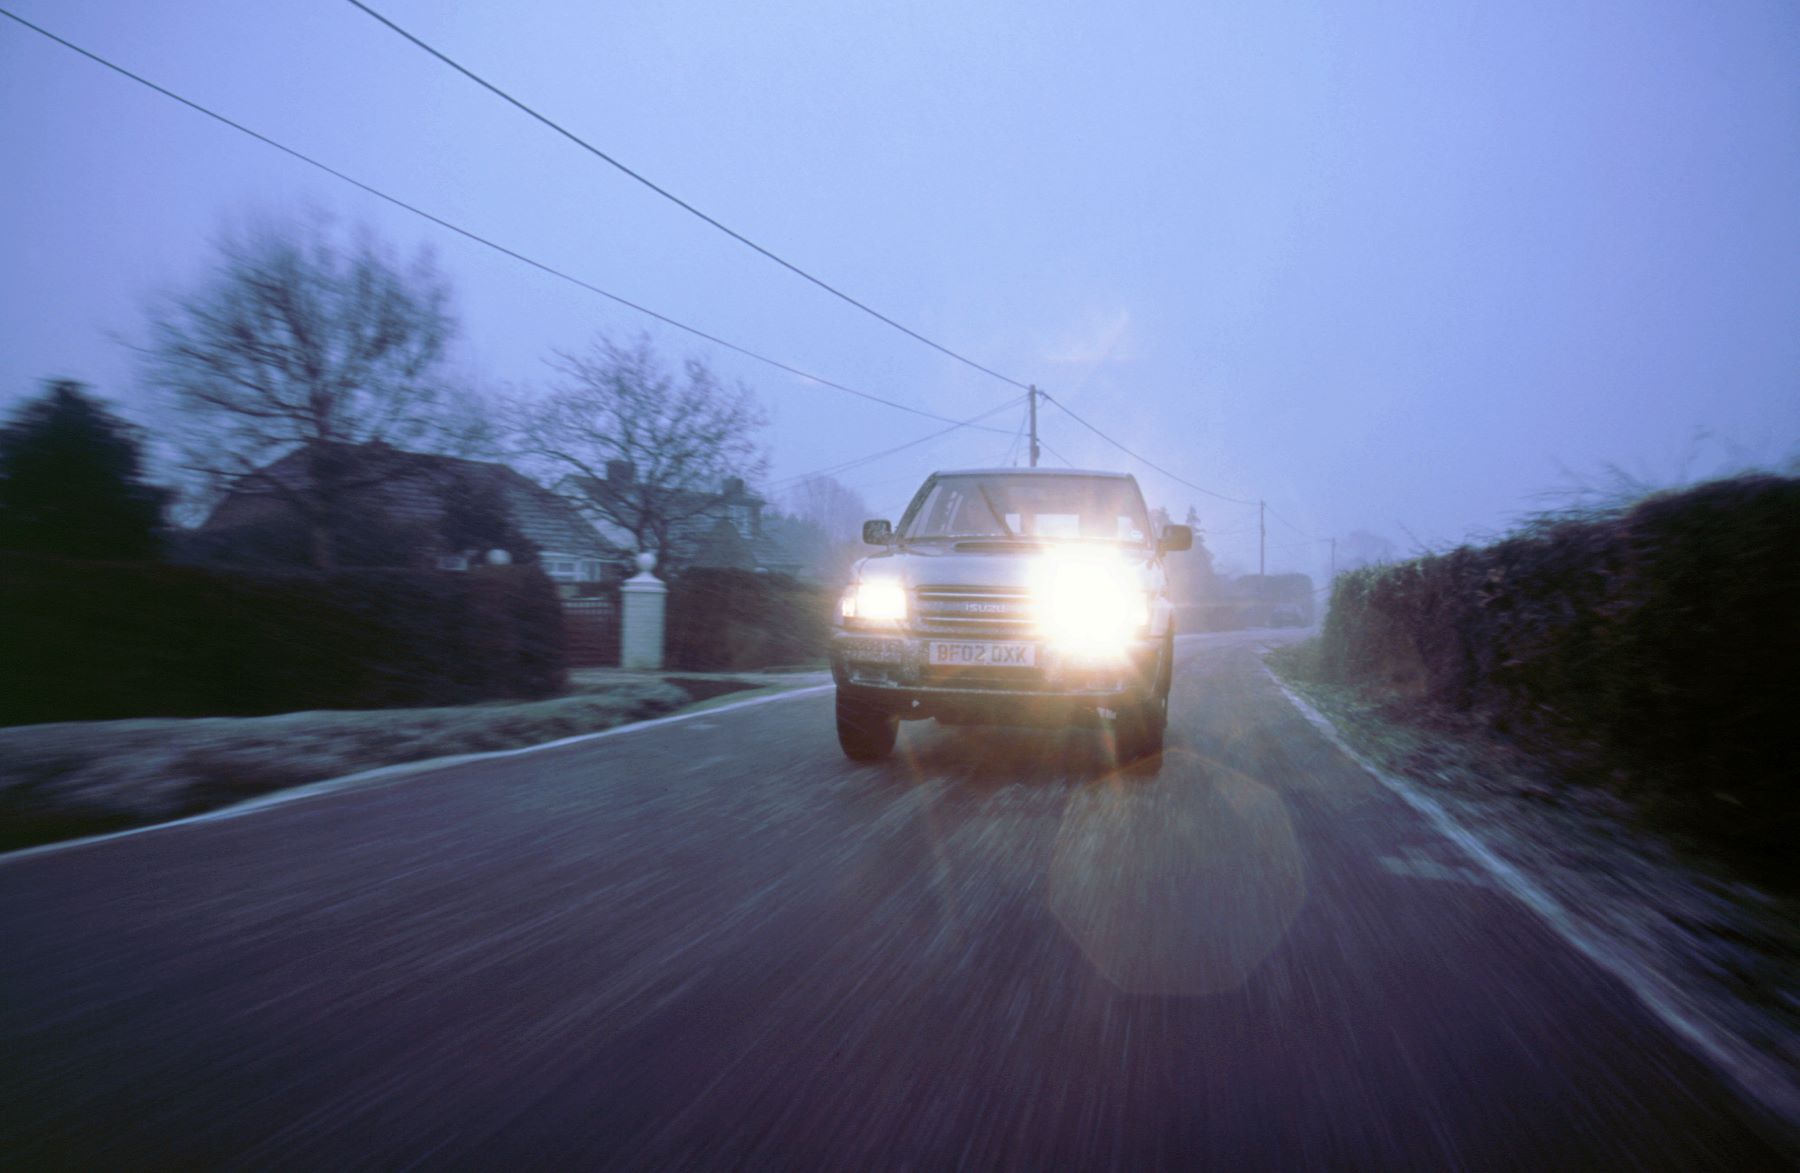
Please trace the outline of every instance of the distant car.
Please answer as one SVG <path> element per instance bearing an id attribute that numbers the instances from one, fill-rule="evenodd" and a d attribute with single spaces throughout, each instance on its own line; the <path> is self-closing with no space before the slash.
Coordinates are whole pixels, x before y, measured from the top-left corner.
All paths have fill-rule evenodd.
<path id="1" fill-rule="evenodd" d="M 1285 603 L 1275 605 L 1270 614 L 1269 625 L 1273 627 L 1304 627 L 1308 625 L 1303 611 L 1297 604 Z"/>
<path id="2" fill-rule="evenodd" d="M 885 549 L 858 562 L 838 610 L 829 654 L 837 688 L 836 725 L 841 748 L 853 760 L 876 760 L 893 751 L 899 721 L 935 718 L 944 724 L 1106 724 L 1113 729 L 1117 758 L 1127 762 L 1162 750 L 1174 653 L 1174 621 L 1163 555 L 1192 547 L 1191 529 L 1171 524 L 1153 535 L 1139 485 L 1128 473 L 1068 470 L 976 469 L 932 473 L 914 497 L 895 530 L 885 520 L 865 523 L 864 541 Z"/>

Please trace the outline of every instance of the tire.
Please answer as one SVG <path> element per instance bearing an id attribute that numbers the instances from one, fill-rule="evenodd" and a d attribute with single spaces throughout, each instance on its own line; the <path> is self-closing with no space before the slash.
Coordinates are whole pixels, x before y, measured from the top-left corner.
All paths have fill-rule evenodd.
<path id="1" fill-rule="evenodd" d="M 899 718 L 879 708 L 846 699 L 840 691 L 835 706 L 837 736 L 841 749 L 850 760 L 863 762 L 878 761 L 888 756 L 896 744 Z"/>
<path id="2" fill-rule="evenodd" d="M 1164 747 L 1168 713 L 1168 698 L 1172 683 L 1173 642 L 1171 637 L 1165 645 L 1151 696 L 1138 704 L 1120 712 L 1114 723 L 1115 756 L 1118 764 L 1124 765 L 1162 753 Z"/>
<path id="3" fill-rule="evenodd" d="M 1115 759 L 1122 766 L 1160 754 L 1164 746 L 1167 716 L 1167 694 L 1160 694 L 1120 712 L 1114 722 Z"/>

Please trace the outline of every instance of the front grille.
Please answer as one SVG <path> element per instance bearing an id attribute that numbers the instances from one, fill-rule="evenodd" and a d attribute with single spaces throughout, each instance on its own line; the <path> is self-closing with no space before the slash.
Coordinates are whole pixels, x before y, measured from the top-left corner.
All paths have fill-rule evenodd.
<path id="1" fill-rule="evenodd" d="M 965 638 L 1012 640 L 1032 639 L 1036 636 L 1035 609 L 1031 593 L 1026 588 L 979 586 L 923 586 L 917 589 L 917 615 L 914 626 L 920 633 Z"/>

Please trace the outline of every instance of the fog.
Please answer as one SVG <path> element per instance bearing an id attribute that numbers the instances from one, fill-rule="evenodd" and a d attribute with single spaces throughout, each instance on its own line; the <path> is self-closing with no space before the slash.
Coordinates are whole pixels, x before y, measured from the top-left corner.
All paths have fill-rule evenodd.
<path id="1" fill-rule="evenodd" d="M 1191 504 L 1226 569 L 1256 569 L 1257 509 L 1220 498 L 1269 503 L 1268 570 L 1324 572 L 1330 540 L 1362 531 L 1405 551 L 1493 532 L 1572 489 L 1672 482 L 1790 458 L 1800 437 L 1800 11 L 1785 3 L 1290 5 L 916 3 L 879 9 L 828 3 L 454 5 L 387 0 L 382 12 L 712 217 L 934 342 L 1054 397 L 1040 414 L 1046 464 L 1129 469 L 1178 520 Z M 701 330 L 838 383 L 956 420 L 1000 406 L 1020 392 L 897 331 L 753 252 L 475 86 L 345 3 L 181 4 L 15 2 L 11 10 L 69 41 L 436 216 Z M 155 436 L 163 422 L 124 345 L 142 333 L 146 298 L 198 275 L 221 223 L 250 212 L 314 207 L 371 227 L 405 253 L 427 243 L 457 292 L 460 369 L 488 392 L 528 393 L 548 382 L 547 353 L 643 329 L 669 354 L 692 353 L 751 386 L 774 418 L 765 434 L 771 487 L 931 434 L 945 425 L 803 380 L 693 338 L 425 222 L 125 79 L 10 21 L 0 21 L 0 258 L 0 409 L 57 375 L 86 380 Z M 881 516 L 894 517 L 928 470 L 1022 460 L 1024 408 L 838 474 Z M 1153 471 L 1078 424 L 1058 403 L 1181 480 Z"/>

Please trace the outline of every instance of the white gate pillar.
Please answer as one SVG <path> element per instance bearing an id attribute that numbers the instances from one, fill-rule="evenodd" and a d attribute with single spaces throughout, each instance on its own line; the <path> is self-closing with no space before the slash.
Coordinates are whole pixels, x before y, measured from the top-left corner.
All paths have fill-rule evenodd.
<path id="1" fill-rule="evenodd" d="M 621 668 L 629 670 L 659 670 L 663 665 L 664 638 L 667 586 L 651 572 L 657 555 L 647 551 L 636 555 L 641 572 L 621 584 Z"/>

